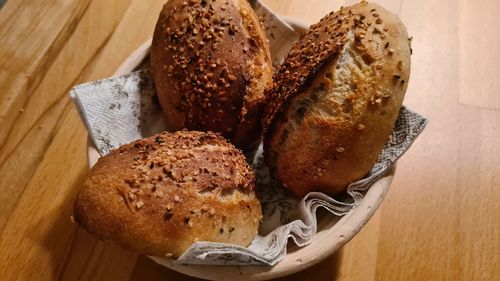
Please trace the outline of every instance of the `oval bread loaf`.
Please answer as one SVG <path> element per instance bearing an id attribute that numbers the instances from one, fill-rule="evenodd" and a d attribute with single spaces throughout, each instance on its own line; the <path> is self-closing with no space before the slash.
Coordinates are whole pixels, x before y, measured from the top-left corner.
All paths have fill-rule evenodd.
<path id="1" fill-rule="evenodd" d="M 262 130 L 261 121 L 266 100 L 264 93 L 272 84 L 272 66 L 268 42 L 257 16 L 246 0 L 169 0 L 161 12 L 154 33 L 151 52 L 151 61 L 154 81 L 161 106 L 171 130 L 183 129 L 220 132 L 239 148 L 248 149 L 256 145 L 260 139 Z"/>
<path id="2" fill-rule="evenodd" d="M 362 2 L 328 15 L 315 25 L 293 45 L 290 52 L 274 78 L 275 84 L 272 91 L 271 100 L 264 122 L 266 129 L 264 136 L 266 162 L 275 178 L 296 195 L 302 196 L 311 191 L 334 193 L 345 191 L 348 184 L 361 178 L 371 169 L 392 132 L 408 83 L 410 68 L 410 43 L 405 27 L 398 17 L 376 4 Z"/>
<path id="3" fill-rule="evenodd" d="M 102 240 L 110 240 L 124 247 L 147 255 L 179 257 L 194 241 L 212 241 L 247 246 L 257 234 L 259 225 L 262 217 L 260 204 L 254 193 L 255 181 L 254 175 L 241 152 L 218 135 L 213 133 L 179 131 L 174 133 L 164 133 L 125 145 L 100 158 L 84 182 L 75 202 L 75 220 L 85 229 Z"/>

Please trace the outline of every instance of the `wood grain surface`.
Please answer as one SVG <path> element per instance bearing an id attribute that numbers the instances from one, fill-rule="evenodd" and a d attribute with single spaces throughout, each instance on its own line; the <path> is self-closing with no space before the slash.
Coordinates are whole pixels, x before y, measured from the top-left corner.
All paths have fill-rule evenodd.
<path id="1" fill-rule="evenodd" d="M 430 122 L 426 130 L 399 162 L 395 179 L 387 197 L 373 218 L 355 238 L 330 258 L 309 269 L 281 280 L 500 280 L 500 75 L 498 70 L 500 41 L 500 7 L 497 1 L 435 0 L 382 0 L 377 1 L 401 16 L 413 38 L 412 73 L 404 104 L 429 118 Z M 0 280 L 189 280 L 193 279 L 157 265 L 149 259 L 97 240 L 71 222 L 73 200 L 82 180 L 88 172 L 86 157 L 86 132 L 68 95 L 68 91 L 73 85 L 110 76 L 128 55 L 151 36 L 163 0 L 7 0 L 0 11 Z M 304 0 L 265 0 L 267 4 L 278 13 L 312 23 L 331 10 L 356 1 Z"/>

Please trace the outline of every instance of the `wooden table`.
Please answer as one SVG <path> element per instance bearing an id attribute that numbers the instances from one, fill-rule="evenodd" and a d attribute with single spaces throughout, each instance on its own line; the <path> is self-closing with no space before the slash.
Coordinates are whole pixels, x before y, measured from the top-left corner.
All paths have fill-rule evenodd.
<path id="1" fill-rule="evenodd" d="M 370 222 L 352 241 L 330 258 L 308 270 L 283 279 L 290 280 L 470 280 L 500 280 L 500 73 L 498 69 L 500 44 L 500 3 L 494 0 L 471 1 L 463 0 L 385 0 L 380 2 L 400 15 L 413 38 L 412 74 L 405 104 L 431 119 L 428 128 L 400 161 L 395 179 L 387 198 Z M 86 157 L 86 132 L 68 95 L 69 89 L 76 84 L 109 76 L 134 49 L 151 37 L 158 13 L 165 0 L 8 0 L 0 12 L 0 280 L 185 280 L 189 278 L 157 265 L 147 258 L 98 241 L 70 221 L 73 200 L 83 178 L 88 172 Z M 313 23 L 331 10 L 351 1 L 315 0 L 267 0 L 268 5 L 279 13 Z"/>

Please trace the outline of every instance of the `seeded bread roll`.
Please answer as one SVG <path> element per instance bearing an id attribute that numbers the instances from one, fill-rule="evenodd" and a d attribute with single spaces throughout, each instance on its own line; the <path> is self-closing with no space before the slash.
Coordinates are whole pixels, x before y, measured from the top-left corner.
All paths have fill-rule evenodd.
<path id="1" fill-rule="evenodd" d="M 167 120 L 172 130 L 187 129 L 205 131 L 209 130 L 222 133 L 238 147 L 247 150 L 259 142 L 262 130 L 261 121 L 266 100 L 264 93 L 272 84 L 272 66 L 268 42 L 257 16 L 246 0 L 168 0 L 159 17 L 153 37 L 151 56 L 153 75 L 159 100 Z"/>
<path id="2" fill-rule="evenodd" d="M 85 229 L 102 240 L 110 240 L 126 248 L 148 255 L 179 257 L 194 241 L 211 241 L 247 246 L 257 234 L 259 225 L 262 217 L 260 204 L 254 193 L 255 181 L 254 175 L 241 152 L 218 135 L 213 133 L 180 131 L 173 133 L 164 133 L 125 145 L 100 158 L 84 182 L 75 202 L 75 220 Z"/>
<path id="3" fill-rule="evenodd" d="M 302 196 L 311 191 L 321 191 L 327 193 L 344 192 L 348 184 L 361 178 L 372 168 L 391 133 L 406 91 L 410 68 L 410 45 L 406 29 L 398 17 L 376 4 L 362 2 L 325 16 L 294 44 L 275 77 L 271 100 L 264 122 L 265 159 L 275 178 L 296 195 Z"/>

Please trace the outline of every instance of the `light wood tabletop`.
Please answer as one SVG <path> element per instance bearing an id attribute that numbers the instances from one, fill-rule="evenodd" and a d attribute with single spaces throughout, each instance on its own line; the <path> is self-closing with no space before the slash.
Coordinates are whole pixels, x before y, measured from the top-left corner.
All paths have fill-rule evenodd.
<path id="1" fill-rule="evenodd" d="M 413 38 L 412 73 L 404 104 L 430 119 L 426 130 L 399 162 L 395 178 L 388 195 L 372 219 L 355 238 L 330 258 L 305 271 L 282 279 L 289 280 L 500 280 L 500 72 L 497 68 L 500 63 L 500 21 L 500 2 L 493 0 L 472 1 L 462 0 L 384 0 L 379 2 L 401 16 Z M 99 241 L 70 221 L 75 195 L 88 170 L 86 155 L 87 133 L 67 93 L 73 85 L 110 76 L 130 53 L 151 37 L 163 0 L 7 0 L 0 12 L 0 280 L 186 280 L 190 278 L 157 265 L 150 259 Z M 265 0 L 277 13 L 312 23 L 328 12 L 355 1 L 327 0 Z"/>

